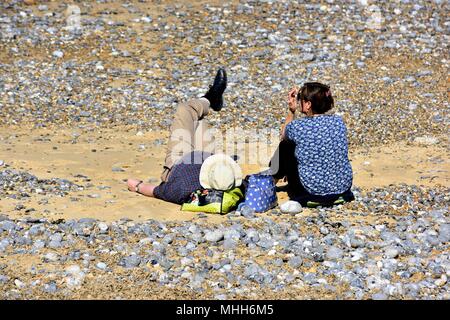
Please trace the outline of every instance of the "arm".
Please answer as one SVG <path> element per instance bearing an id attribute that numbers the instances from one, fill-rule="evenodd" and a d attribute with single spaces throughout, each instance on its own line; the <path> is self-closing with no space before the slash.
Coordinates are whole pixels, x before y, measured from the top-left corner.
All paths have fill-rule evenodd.
<path id="1" fill-rule="evenodd" d="M 286 117 L 285 122 L 281 129 L 281 140 L 285 139 L 285 131 L 286 127 L 289 123 L 295 119 L 295 113 L 297 109 L 297 100 L 298 88 L 295 87 L 289 91 L 288 102 L 289 110 L 288 108 L 288 113 Z"/>
<path id="2" fill-rule="evenodd" d="M 289 123 L 295 119 L 295 112 L 293 112 L 290 110 L 289 110 L 287 115 L 286 116 L 285 122 L 282 126 L 281 133 L 281 139 L 284 140 L 285 138 L 285 131 L 286 127 Z"/>

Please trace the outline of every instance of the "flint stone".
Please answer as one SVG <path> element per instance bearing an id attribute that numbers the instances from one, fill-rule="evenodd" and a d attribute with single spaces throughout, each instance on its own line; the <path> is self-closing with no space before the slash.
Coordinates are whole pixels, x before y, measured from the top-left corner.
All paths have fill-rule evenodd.
<path id="1" fill-rule="evenodd" d="M 100 233 L 105 233 L 107 232 L 109 228 L 107 224 L 103 222 L 99 222 L 97 226 L 98 226 Z"/>
<path id="2" fill-rule="evenodd" d="M 55 262 L 59 260 L 59 259 L 58 255 L 52 252 L 50 252 L 44 255 L 44 261 L 47 262 Z"/>
<path id="3" fill-rule="evenodd" d="M 224 239 L 224 233 L 220 230 L 214 230 L 206 233 L 204 237 L 207 241 L 215 243 L 216 242 L 218 242 Z"/>
<path id="4" fill-rule="evenodd" d="M 299 256 L 295 256 L 290 258 L 288 264 L 293 268 L 297 268 L 301 266 L 303 262 L 302 258 Z"/>
<path id="5" fill-rule="evenodd" d="M 301 204 L 295 201 L 291 201 L 291 200 L 282 204 L 280 207 L 281 212 L 287 214 L 296 214 L 301 212 L 302 211 L 302 207 Z"/>
<path id="6" fill-rule="evenodd" d="M 24 283 L 18 279 L 16 279 L 15 281 L 14 279 L 14 284 L 20 289 L 24 288 L 26 286 L 25 283 Z"/>
<path id="7" fill-rule="evenodd" d="M 245 242 L 247 243 L 252 242 L 258 242 L 260 238 L 259 235 L 259 233 L 254 229 L 250 229 L 246 230 Z"/>
<path id="8" fill-rule="evenodd" d="M 47 284 L 44 284 L 43 288 L 42 290 L 47 293 L 55 293 L 57 290 L 57 286 L 55 282 L 51 282 Z"/>
<path id="9" fill-rule="evenodd" d="M 388 296 L 383 293 L 379 292 L 381 293 L 376 293 L 372 295 L 372 300 L 387 300 Z"/>
<path id="10" fill-rule="evenodd" d="M 46 244 L 44 240 L 39 239 L 35 241 L 33 245 L 33 249 L 39 250 L 40 249 L 44 248 Z"/>
<path id="11" fill-rule="evenodd" d="M 386 257 L 391 258 L 396 258 L 398 257 L 400 252 L 399 251 L 397 247 L 393 246 L 389 246 L 385 248 L 385 253 Z"/>
<path id="12" fill-rule="evenodd" d="M 326 253 L 326 255 L 327 259 L 332 260 L 338 260 L 342 258 L 344 254 L 344 252 L 341 248 L 334 246 L 330 246 L 332 247 L 329 247 Z"/>
<path id="13" fill-rule="evenodd" d="M 107 265 L 106 264 L 102 262 L 98 262 L 96 265 L 97 268 L 101 270 L 105 270 L 107 269 Z"/>
<path id="14" fill-rule="evenodd" d="M 424 136 L 420 137 L 416 137 L 414 140 L 415 143 L 422 145 L 434 145 L 438 143 L 439 141 L 437 138 L 428 136 Z"/>
<path id="15" fill-rule="evenodd" d="M 0 275 L 0 284 L 5 284 L 9 281 L 9 277 L 2 275 Z"/>
<path id="16" fill-rule="evenodd" d="M 0 222 L 0 231 L 7 231 L 9 232 L 15 229 L 16 228 L 16 224 L 15 223 L 11 221 L 5 220 Z"/>
<path id="17" fill-rule="evenodd" d="M 439 227 L 439 240 L 443 243 L 450 242 L 450 224 L 441 224 Z"/>
<path id="18" fill-rule="evenodd" d="M 81 270 L 81 268 L 77 265 L 70 265 L 72 266 L 68 266 L 65 270 L 68 276 L 68 277 L 65 278 L 66 282 L 66 285 L 70 288 L 80 287 L 84 280 L 85 274 Z"/>
<path id="19" fill-rule="evenodd" d="M 237 241 L 233 239 L 225 239 L 223 245 L 224 249 L 230 250 L 236 248 L 237 245 Z"/>
<path id="20" fill-rule="evenodd" d="M 239 232 L 239 231 L 232 229 L 230 230 L 226 230 L 224 233 L 224 239 L 227 240 L 227 239 L 234 240 L 239 240 L 241 236 Z"/>
<path id="21" fill-rule="evenodd" d="M 126 257 L 121 260 L 120 265 L 124 266 L 126 268 L 133 268 L 139 266 L 139 265 L 141 262 L 141 258 L 137 255 L 131 255 L 127 257 Z"/>
<path id="22" fill-rule="evenodd" d="M 255 217 L 255 210 L 249 206 L 248 205 L 244 205 L 239 211 L 242 216 L 248 219 L 251 219 Z"/>
<path id="23" fill-rule="evenodd" d="M 53 51 L 52 55 L 56 58 L 61 58 L 65 55 L 64 54 L 62 51 L 56 50 L 57 51 Z"/>

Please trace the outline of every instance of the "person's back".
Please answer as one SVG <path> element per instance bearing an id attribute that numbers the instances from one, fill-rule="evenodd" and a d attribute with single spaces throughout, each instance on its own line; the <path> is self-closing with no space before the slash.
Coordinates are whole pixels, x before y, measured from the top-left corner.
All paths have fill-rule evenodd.
<path id="1" fill-rule="evenodd" d="M 312 117 L 305 117 L 291 122 L 286 129 L 285 137 L 295 143 L 295 154 L 298 164 L 298 172 L 300 180 L 307 191 L 312 194 L 317 195 L 342 194 L 352 186 L 352 169 L 348 157 L 347 131 L 344 123 L 341 117 L 333 115 L 321 115 Z"/>

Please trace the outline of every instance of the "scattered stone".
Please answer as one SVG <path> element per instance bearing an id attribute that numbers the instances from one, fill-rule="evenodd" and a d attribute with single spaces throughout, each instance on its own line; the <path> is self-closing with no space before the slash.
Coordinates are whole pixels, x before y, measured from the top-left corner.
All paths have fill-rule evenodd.
<path id="1" fill-rule="evenodd" d="M 100 233 L 107 233 L 107 232 L 109 228 L 107 224 L 103 222 L 101 222 L 97 224 L 99 225 L 98 226 Z"/>
<path id="2" fill-rule="evenodd" d="M 44 255 L 44 262 L 55 262 L 59 260 L 59 258 L 57 254 L 52 252 L 50 252 Z"/>
<path id="3" fill-rule="evenodd" d="M 16 279 L 15 278 L 14 283 L 16 286 L 17 287 L 20 289 L 22 289 L 26 287 L 25 283 L 24 283 L 18 279 Z"/>
<path id="4" fill-rule="evenodd" d="M 391 258 L 397 258 L 399 254 L 399 250 L 395 247 L 391 246 L 385 248 L 385 253 L 386 257 Z"/>
<path id="5" fill-rule="evenodd" d="M 437 138 L 428 136 L 425 136 L 421 137 L 416 137 L 414 140 L 415 143 L 422 145 L 434 145 L 438 143 L 439 141 Z"/>
<path id="6" fill-rule="evenodd" d="M 107 265 L 106 264 L 102 262 L 98 262 L 96 265 L 97 268 L 101 270 L 105 270 L 107 269 Z"/>
<path id="7" fill-rule="evenodd" d="M 289 265 L 293 268 L 297 268 L 301 266 L 303 262 L 302 258 L 298 256 L 293 256 L 295 257 L 290 258 L 288 264 L 289 262 Z"/>
<path id="8" fill-rule="evenodd" d="M 127 257 L 124 257 L 119 264 L 120 265 L 126 268 L 133 268 L 138 267 L 141 262 L 141 258 L 137 255 L 131 255 Z"/>
<path id="9" fill-rule="evenodd" d="M 224 239 L 224 233 L 221 231 L 217 229 L 216 230 L 210 231 L 207 232 L 204 237 L 207 241 L 215 243 L 220 241 Z"/>
<path id="10" fill-rule="evenodd" d="M 62 58 L 64 55 L 65 54 L 61 51 L 57 50 L 52 53 L 54 57 L 58 58 Z"/>
<path id="11" fill-rule="evenodd" d="M 279 206 L 282 213 L 289 214 L 296 214 L 301 212 L 302 211 L 302 207 L 301 204 L 295 201 L 288 201 Z"/>
<path id="12" fill-rule="evenodd" d="M 67 275 L 68 275 L 65 279 L 67 287 L 71 289 L 73 289 L 81 286 L 84 280 L 85 276 L 84 272 L 80 270 L 82 269 L 77 265 L 70 265 L 72 266 L 68 266 L 65 270 Z"/>
<path id="13" fill-rule="evenodd" d="M 372 300 L 386 300 L 389 298 L 383 293 L 376 293 L 372 295 Z"/>
<path id="14" fill-rule="evenodd" d="M 341 248 L 334 246 L 330 246 L 332 247 L 329 247 L 326 253 L 326 258 L 330 260 L 339 260 L 343 257 L 344 253 L 344 252 Z"/>

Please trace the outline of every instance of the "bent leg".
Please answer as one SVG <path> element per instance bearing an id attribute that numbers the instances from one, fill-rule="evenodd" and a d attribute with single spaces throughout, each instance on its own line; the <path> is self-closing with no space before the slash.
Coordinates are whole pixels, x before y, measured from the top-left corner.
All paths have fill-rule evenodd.
<path id="1" fill-rule="evenodd" d="M 206 98 L 201 98 L 197 99 L 193 99 L 179 105 L 175 114 L 170 128 L 170 132 L 163 173 L 161 177 L 162 181 L 167 181 L 168 175 L 173 165 L 185 155 L 195 150 L 195 133 L 199 125 L 199 122 L 209 113 L 210 103 Z"/>
<path id="2" fill-rule="evenodd" d="M 291 141 L 287 140 L 282 140 L 279 144 L 273 155 L 269 164 L 270 169 L 269 170 L 271 175 L 276 179 L 281 179 L 285 177 L 294 175 L 298 176 L 297 160 L 295 156 L 295 143 Z"/>
<path id="3" fill-rule="evenodd" d="M 279 145 L 273 156 L 269 165 L 270 167 L 270 173 L 276 181 L 285 177 L 286 177 L 288 183 L 287 188 L 288 195 L 291 199 L 299 195 L 307 193 L 305 189 L 300 180 L 298 170 L 298 163 L 297 159 L 295 155 L 295 143 L 291 141 L 287 140 L 282 140 Z"/>
<path id="4" fill-rule="evenodd" d="M 206 119 L 202 119 L 204 120 L 199 121 L 198 126 L 195 132 L 194 139 L 195 150 L 209 153 L 214 154 L 215 152 L 215 142 L 214 131 L 210 128 Z"/>

